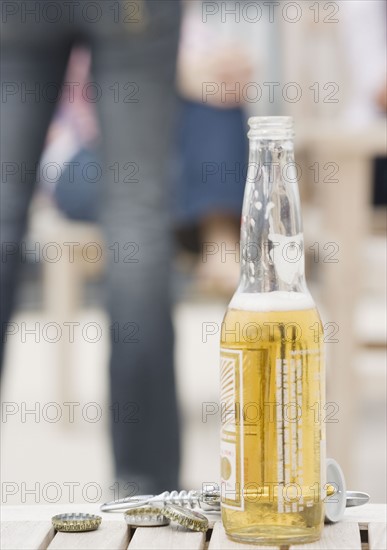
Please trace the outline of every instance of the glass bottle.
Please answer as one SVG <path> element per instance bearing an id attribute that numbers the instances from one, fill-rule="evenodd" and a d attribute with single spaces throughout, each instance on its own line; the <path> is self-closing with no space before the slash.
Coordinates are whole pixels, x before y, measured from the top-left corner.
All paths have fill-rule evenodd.
<path id="1" fill-rule="evenodd" d="M 241 273 L 239 285 L 229 305 L 222 324 L 221 339 L 221 486 L 222 520 L 227 534 L 237 541 L 276 544 L 304 543 L 318 540 L 323 526 L 325 489 L 325 431 L 321 416 L 325 400 L 325 378 L 323 348 L 323 329 L 317 309 L 307 287 L 304 274 L 304 250 L 299 196 L 293 142 L 294 133 L 292 117 L 254 117 L 249 119 L 250 154 L 241 225 Z"/>

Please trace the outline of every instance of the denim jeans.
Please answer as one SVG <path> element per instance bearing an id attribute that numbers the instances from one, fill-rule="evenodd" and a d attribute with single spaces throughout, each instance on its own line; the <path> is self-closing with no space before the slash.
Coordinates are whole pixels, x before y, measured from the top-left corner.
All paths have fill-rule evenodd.
<path id="1" fill-rule="evenodd" d="M 245 115 L 241 107 L 229 108 L 219 108 L 186 100 L 181 100 L 177 140 L 177 157 L 179 161 L 179 170 L 177 175 L 179 182 L 176 194 L 176 216 L 180 227 L 196 225 L 207 215 L 213 213 L 227 213 L 238 218 L 241 214 L 248 158 L 248 144 L 245 127 Z"/>
<path id="2" fill-rule="evenodd" d="M 106 241 L 106 272 L 107 306 L 111 321 L 110 404 L 113 411 L 111 425 L 117 479 L 138 484 L 138 490 L 143 494 L 178 487 L 179 435 L 173 359 L 173 331 L 170 313 L 171 306 L 169 286 L 172 248 L 169 181 L 167 177 L 168 153 L 174 108 L 174 73 L 179 30 L 179 3 L 172 0 L 74 2 L 58 0 L 56 12 L 52 2 L 19 0 L 2 4 L 2 34 L 1 73 L 3 97 L 1 107 L 1 160 L 2 164 L 0 232 L 2 243 L 19 243 L 26 229 L 27 212 L 36 181 L 33 168 L 39 161 L 48 127 L 56 105 L 52 95 L 61 86 L 71 48 L 78 43 L 86 43 L 92 51 L 92 84 L 84 92 L 97 106 L 103 138 L 103 161 L 101 165 L 102 204 L 101 223 Z M 9 254 L 1 263 L 1 326 L 4 331 L 13 309 L 16 277 L 20 262 L 19 254 Z"/>

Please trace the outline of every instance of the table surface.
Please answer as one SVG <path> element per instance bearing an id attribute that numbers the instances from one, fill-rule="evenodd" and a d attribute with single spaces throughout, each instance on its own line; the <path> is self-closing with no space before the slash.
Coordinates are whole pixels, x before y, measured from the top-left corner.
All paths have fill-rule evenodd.
<path id="1" fill-rule="evenodd" d="M 207 533 L 190 532 L 178 526 L 129 529 L 124 521 L 122 513 L 100 513 L 98 505 L 3 506 L 1 510 L 1 537 L 0 546 L 2 550 L 23 550 L 50 549 L 74 550 L 78 549 L 109 550 L 128 549 L 135 550 L 220 550 L 276 548 L 253 545 L 239 544 L 227 538 L 221 523 L 219 514 L 215 513 L 207 516 L 210 521 L 210 527 Z M 386 524 L 387 506 L 382 504 L 368 504 L 364 506 L 347 509 L 342 522 L 324 527 L 322 538 L 318 542 L 294 547 L 295 548 L 335 550 L 387 550 Z M 98 530 L 85 533 L 58 533 L 51 526 L 51 516 L 65 512 L 85 512 L 102 515 L 103 520 Z M 285 550 L 289 547 L 282 546 L 280 550 Z"/>

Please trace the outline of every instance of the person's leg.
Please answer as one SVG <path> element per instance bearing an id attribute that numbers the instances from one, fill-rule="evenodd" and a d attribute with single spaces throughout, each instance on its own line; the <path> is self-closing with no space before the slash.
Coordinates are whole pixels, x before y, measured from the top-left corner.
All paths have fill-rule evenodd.
<path id="1" fill-rule="evenodd" d="M 107 273 L 108 306 L 111 322 L 111 397 L 113 445 L 117 480 L 136 484 L 139 493 L 152 493 L 178 487 L 179 435 L 173 357 L 173 335 L 169 286 L 172 249 L 169 182 L 166 176 L 168 164 L 174 91 L 174 68 L 178 37 L 178 2 L 153 2 L 146 6 L 147 12 L 143 27 L 136 31 L 117 25 L 108 34 L 108 28 L 93 27 L 93 77 L 103 92 L 98 102 L 105 150 L 104 179 L 106 186 L 102 217 L 106 236 L 108 260 Z M 126 491 L 122 484 L 119 490 Z"/>
<path id="2" fill-rule="evenodd" d="M 0 235 L 2 256 L 0 266 L 0 320 L 1 324 L 0 361 L 2 360 L 7 328 L 13 307 L 18 269 L 21 263 L 19 244 L 25 231 L 27 211 L 36 179 L 35 170 L 41 154 L 48 125 L 55 106 L 52 94 L 61 84 L 69 50 L 69 43 L 47 23 L 36 24 L 35 19 L 21 19 L 21 6 L 13 2 L 14 14 L 2 18 L 1 33 L 1 65 L 0 69 L 2 98 L 1 107 L 0 146 L 1 170 L 0 209 Z"/>

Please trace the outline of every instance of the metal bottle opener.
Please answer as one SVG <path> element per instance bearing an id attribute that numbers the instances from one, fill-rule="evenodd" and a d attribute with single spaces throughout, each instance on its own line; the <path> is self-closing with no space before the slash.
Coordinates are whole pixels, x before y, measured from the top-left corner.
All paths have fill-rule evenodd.
<path id="1" fill-rule="evenodd" d="M 158 495 L 141 495 L 128 497 L 102 504 L 100 509 L 104 512 L 122 512 L 129 509 L 147 505 L 162 506 L 166 504 L 173 504 L 191 508 L 199 507 L 205 512 L 213 512 L 220 511 L 221 503 L 220 491 L 210 491 L 194 490 L 186 491 L 182 491 L 166 491 Z M 338 463 L 333 459 L 327 459 L 326 463 L 327 467 L 327 496 L 325 500 L 325 521 L 329 523 L 334 523 L 339 521 L 343 518 L 344 512 L 346 507 L 351 507 L 365 504 L 369 501 L 370 497 L 367 493 L 355 491 L 346 491 L 346 485 L 344 475 Z"/>

